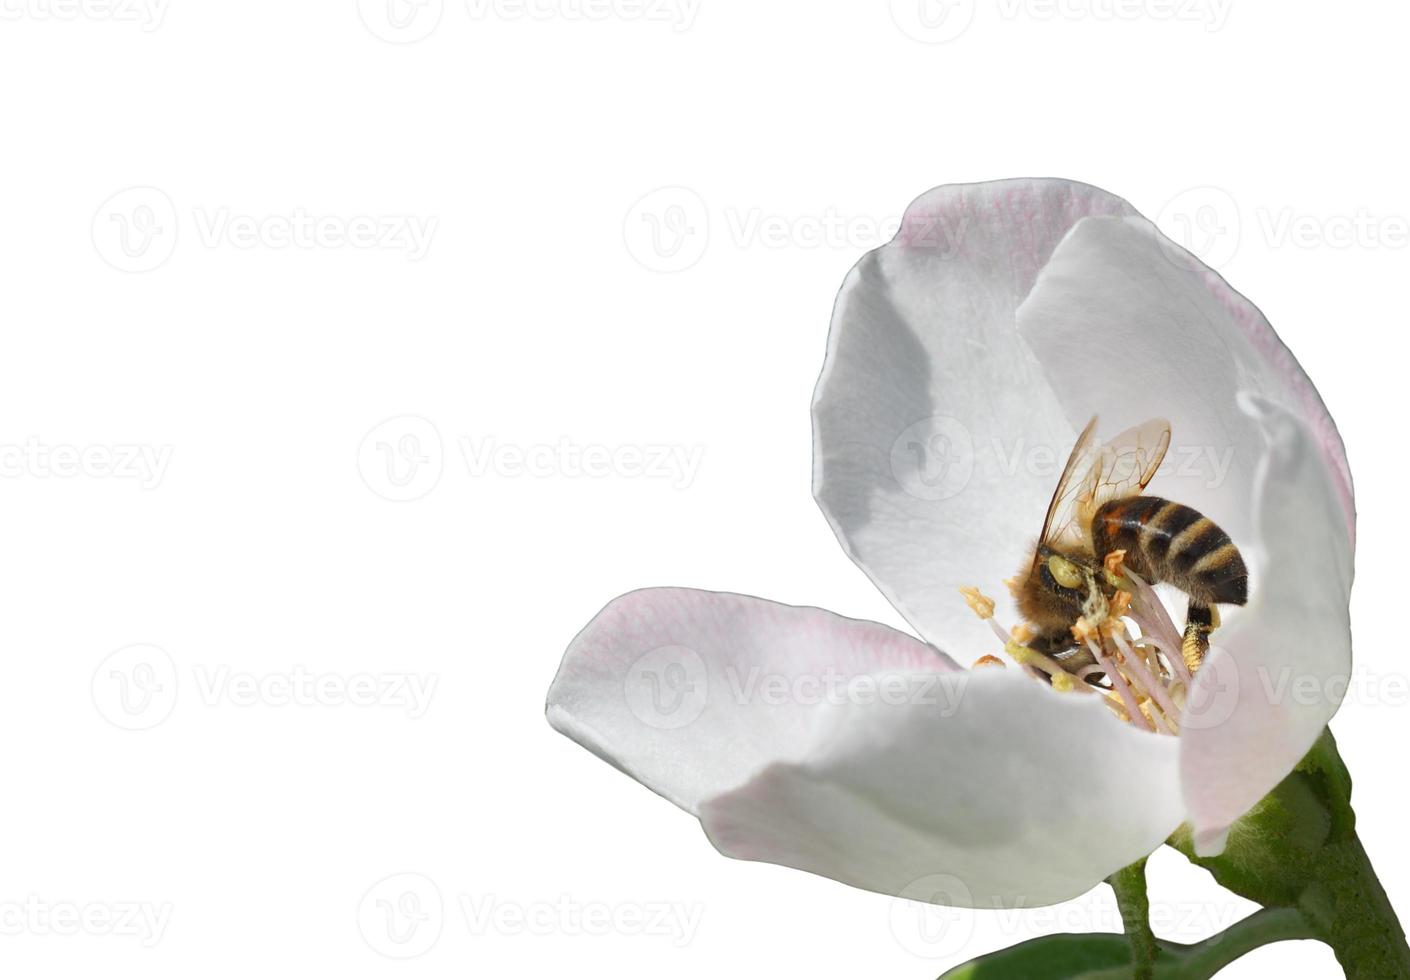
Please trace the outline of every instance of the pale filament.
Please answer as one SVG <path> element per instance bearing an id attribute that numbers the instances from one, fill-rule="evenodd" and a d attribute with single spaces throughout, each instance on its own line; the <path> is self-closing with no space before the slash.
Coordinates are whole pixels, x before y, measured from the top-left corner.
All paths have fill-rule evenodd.
<path id="1" fill-rule="evenodd" d="M 1123 675 L 1103 653 L 1101 644 L 1089 637 L 1087 646 L 1112 683 L 1126 709 L 1128 721 L 1154 731 L 1153 726 L 1140 709 L 1139 703 Z"/>
<path id="2" fill-rule="evenodd" d="M 1160 651 L 1188 691 L 1193 679 L 1180 654 L 1182 642 L 1180 630 L 1176 628 L 1163 604 L 1151 586 L 1128 567 L 1122 570 L 1125 578 L 1133 584 L 1132 594 L 1131 617 L 1140 629 L 1144 639 L 1148 638 Z"/>

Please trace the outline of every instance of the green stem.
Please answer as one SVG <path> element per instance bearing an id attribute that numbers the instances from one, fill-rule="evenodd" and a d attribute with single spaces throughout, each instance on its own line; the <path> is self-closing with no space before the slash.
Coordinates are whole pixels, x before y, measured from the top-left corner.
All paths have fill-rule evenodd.
<path id="1" fill-rule="evenodd" d="M 1160 942 L 1161 955 L 1156 962 L 1152 976 L 1157 980 L 1208 980 L 1222 969 L 1248 953 L 1267 944 L 1288 940 L 1318 938 L 1315 930 L 1296 909 L 1282 908 L 1260 910 L 1201 943 L 1190 945 Z M 1132 976 L 1130 967 L 1117 967 L 1082 974 L 1083 980 L 1129 980 Z"/>
<path id="2" fill-rule="evenodd" d="M 1350 836 L 1326 846 L 1318 863 L 1318 879 L 1309 886 L 1299 902 L 1300 908 L 1320 928 L 1321 936 L 1332 948 L 1348 980 L 1403 980 L 1410 977 L 1410 948 L 1406 944 L 1404 931 L 1359 839 L 1353 832 Z"/>
<path id="3" fill-rule="evenodd" d="M 1297 901 L 1300 909 L 1319 929 L 1322 937 L 1333 949 L 1348 980 L 1403 980 L 1410 977 L 1410 951 L 1404 932 L 1355 829 L 1356 817 L 1351 805 L 1352 781 L 1329 730 L 1325 732 L 1299 766 L 1328 805 L 1330 822 L 1328 838 L 1316 856 L 1311 879 Z"/>
<path id="4" fill-rule="evenodd" d="M 1156 939 L 1149 923 L 1149 905 L 1145 873 L 1146 858 L 1118 871 L 1107 880 L 1114 891 L 1132 953 L 1132 980 L 1153 980 L 1157 946 Z"/>
<path id="5" fill-rule="evenodd" d="M 1201 943 L 1187 947 L 1183 960 L 1177 972 L 1170 974 L 1171 980 L 1205 980 L 1242 956 L 1264 945 L 1287 940 L 1318 938 L 1315 931 L 1296 909 L 1262 909 L 1233 925 L 1223 932 Z"/>

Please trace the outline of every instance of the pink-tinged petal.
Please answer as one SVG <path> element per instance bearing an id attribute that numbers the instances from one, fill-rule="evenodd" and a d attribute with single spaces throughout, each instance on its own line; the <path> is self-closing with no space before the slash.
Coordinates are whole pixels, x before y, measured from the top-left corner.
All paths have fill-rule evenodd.
<path id="1" fill-rule="evenodd" d="M 1318 438 L 1324 464 L 1333 474 L 1347 527 L 1354 523 L 1349 474 L 1339 435 L 1310 381 L 1255 308 L 1143 218 L 1092 218 L 1078 223 L 1058 247 L 1017 314 L 1018 329 L 1040 361 L 1068 419 L 1079 426 L 1094 414 L 1101 418 L 1100 436 L 1108 436 L 1154 416 L 1172 422 L 1172 443 L 1166 462 L 1148 491 L 1193 506 L 1220 524 L 1241 546 L 1251 543 L 1253 484 L 1265 444 L 1257 422 L 1239 409 L 1234 398 L 1240 391 L 1260 395 L 1293 408 Z"/>
<path id="2" fill-rule="evenodd" d="M 726 855 L 795 867 L 873 891 L 950 905 L 980 908 L 1046 905 L 1073 898 L 1159 846 L 1184 819 L 1177 777 L 1179 740 L 1143 732 L 1117 720 L 1096 696 L 1058 693 L 1013 669 L 983 668 L 916 684 L 915 704 L 841 704 L 796 760 L 775 762 L 742 786 L 704 802 L 700 818 L 713 843 Z M 946 883 L 933 900 L 928 882 Z"/>
<path id="3" fill-rule="evenodd" d="M 1195 679 L 1181 737 L 1181 777 L 1198 853 L 1209 855 L 1222 851 L 1226 829 L 1277 784 L 1313 745 L 1344 695 L 1352 661 L 1348 602 L 1353 576 L 1352 547 L 1334 472 L 1326 467 L 1322 444 L 1295 414 L 1269 401 L 1250 397 L 1240 400 L 1264 433 L 1267 449 L 1255 490 L 1261 555 L 1254 558 L 1265 571 L 1251 597 L 1247 614 L 1214 636 L 1218 644 Z"/>
<path id="4" fill-rule="evenodd" d="M 695 814 L 701 801 L 740 784 L 774 761 L 796 758 L 819 737 L 815 727 L 830 720 L 825 705 L 873 684 L 872 675 L 890 672 L 944 673 L 959 670 L 946 656 L 910 636 L 880 624 L 849 619 L 820 609 L 790 606 L 741 595 L 672 588 L 655 588 L 629 593 L 610 602 L 571 642 L 548 694 L 547 715 L 552 726 L 682 808 Z"/>
<path id="5" fill-rule="evenodd" d="M 1075 223 L 1088 216 L 1134 214 L 1126 202 L 1099 189 L 1069 181 L 1024 179 L 936 188 L 910 206 L 895 241 L 867 255 L 847 276 L 835 305 L 825 364 L 814 397 L 814 494 L 846 551 L 922 636 L 967 658 L 987 650 L 991 636 L 955 593 L 961 585 L 978 585 L 998 596 L 1000 620 L 1012 621 L 1013 607 L 998 585 L 1020 567 L 1023 548 L 1036 536 L 1063 459 L 1075 435 L 1039 364 L 1015 331 L 1014 314 L 1058 243 Z"/>

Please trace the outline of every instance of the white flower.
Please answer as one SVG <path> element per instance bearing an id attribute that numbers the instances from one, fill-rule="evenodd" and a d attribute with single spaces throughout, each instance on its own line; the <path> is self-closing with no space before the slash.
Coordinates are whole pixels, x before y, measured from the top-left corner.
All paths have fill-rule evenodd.
<path id="1" fill-rule="evenodd" d="M 936 188 L 910 206 L 896 240 L 864 257 L 842 284 L 814 403 L 815 495 L 844 548 L 924 639 L 876 624 L 742 596 L 681 589 L 648 589 L 616 598 L 572 641 L 548 696 L 551 725 L 694 815 L 723 854 L 795 867 L 893 896 L 937 875 L 958 884 L 937 900 L 961 906 L 1042 905 L 1072 898 L 1153 850 L 1186 821 L 1202 853 L 1218 853 L 1230 826 L 1290 771 L 1333 715 L 1351 662 L 1348 611 L 1354 531 L 1352 488 L 1340 438 L 1311 383 L 1260 313 L 1213 272 L 1166 239 L 1122 200 L 1093 187 L 1060 180 L 1017 180 Z M 1173 448 L 1148 490 L 1206 513 L 1231 535 L 1250 565 L 1250 603 L 1226 612 L 1173 737 L 1143 731 L 1116 718 L 1104 697 L 1056 690 L 1015 667 L 965 670 L 955 664 L 998 651 L 996 639 L 956 592 L 972 584 L 1000 597 L 998 621 L 1018 622 L 1010 599 L 999 586 L 1026 557 L 1075 434 L 1095 414 L 1105 436 L 1155 416 L 1172 421 Z"/>

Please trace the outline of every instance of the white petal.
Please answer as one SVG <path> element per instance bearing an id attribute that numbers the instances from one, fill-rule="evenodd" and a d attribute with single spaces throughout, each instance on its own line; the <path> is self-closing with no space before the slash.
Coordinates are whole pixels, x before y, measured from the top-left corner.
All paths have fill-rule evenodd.
<path id="1" fill-rule="evenodd" d="M 955 593 L 960 585 L 977 585 L 1000 599 L 1000 620 L 1012 620 L 1012 608 L 998 583 L 1020 567 L 1023 549 L 1037 534 L 1060 466 L 1075 435 L 1035 359 L 1014 330 L 1014 313 L 1051 253 L 1075 222 L 1089 215 L 1133 214 L 1126 202 L 1090 186 L 1059 180 L 1014 180 L 937 188 L 908 208 L 897 240 L 867 255 L 849 274 L 836 301 L 825 364 L 814 399 L 814 493 L 844 547 L 921 635 L 968 658 L 986 650 L 990 635 Z"/>
<path id="2" fill-rule="evenodd" d="M 1246 391 L 1292 407 L 1319 437 L 1326 461 L 1340 487 L 1346 525 L 1352 522 L 1350 479 L 1340 438 L 1312 384 L 1257 309 L 1142 218 L 1092 218 L 1078 223 L 1056 250 L 1017 315 L 1018 330 L 1033 349 L 1069 420 L 1080 426 L 1094 414 L 1101 417 L 1099 435 L 1108 436 L 1155 416 L 1172 422 L 1172 442 L 1166 463 L 1148 491 L 1193 506 L 1220 524 L 1242 547 L 1252 541 L 1253 484 L 1265 445 L 1257 422 L 1239 409 L 1235 396 Z"/>
<path id="3" fill-rule="evenodd" d="M 738 785 L 775 760 L 794 758 L 815 741 L 827 702 L 845 696 L 849 683 L 882 671 L 945 672 L 959 669 L 947 657 L 913 637 L 876 623 L 848 619 L 820 609 L 789 606 L 746 596 L 685 589 L 658 588 L 633 592 L 613 600 L 572 640 L 549 692 L 547 712 L 551 725 L 684 809 L 696 813 L 700 801 Z"/>
<path id="4" fill-rule="evenodd" d="M 1352 547 L 1333 473 L 1327 469 L 1317 442 L 1293 414 L 1266 400 L 1248 398 L 1243 402 L 1266 436 L 1268 452 L 1255 489 L 1261 553 L 1253 558 L 1266 571 L 1251 594 L 1248 614 L 1215 636 L 1218 646 L 1196 677 L 1181 737 L 1181 775 L 1198 851 L 1204 855 L 1222 851 L 1225 830 L 1273 788 L 1313 745 L 1344 696 L 1351 666 L 1349 599 L 1353 573 Z"/>
<path id="5" fill-rule="evenodd" d="M 730 856 L 791 866 L 882 893 L 929 900 L 928 882 L 945 881 L 939 903 L 978 908 L 1046 905 L 1074 897 L 1159 846 L 1184 818 L 1177 780 L 1178 739 L 1141 732 L 1115 719 L 1096 696 L 1056 693 L 1015 669 L 986 668 L 939 677 L 925 704 L 840 704 L 814 744 L 798 761 L 774 763 L 746 785 L 704 803 L 701 820 L 716 847 Z"/>

